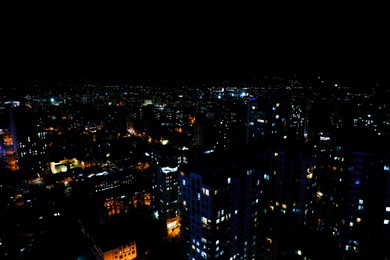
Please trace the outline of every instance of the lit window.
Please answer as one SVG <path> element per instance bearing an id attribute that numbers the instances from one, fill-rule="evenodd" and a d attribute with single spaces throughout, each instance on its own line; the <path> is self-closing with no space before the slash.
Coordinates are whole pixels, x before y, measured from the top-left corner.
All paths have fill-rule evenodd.
<path id="1" fill-rule="evenodd" d="M 385 219 L 384 222 L 384 224 L 387 224 L 385 225 L 389 224 L 389 220 L 387 219 Z"/>
<path id="2" fill-rule="evenodd" d="M 390 207 L 386 207 L 386 212 L 390 212 Z"/>

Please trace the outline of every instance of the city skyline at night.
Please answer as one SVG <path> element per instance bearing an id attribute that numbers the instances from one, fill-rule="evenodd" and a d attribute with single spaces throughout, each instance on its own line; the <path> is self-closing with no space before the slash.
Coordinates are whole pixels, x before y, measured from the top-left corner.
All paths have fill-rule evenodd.
<path id="1" fill-rule="evenodd" d="M 101 260 L 202 259 L 255 260 L 294 259 L 390 259 L 390 95 L 389 52 L 384 17 L 378 12 L 336 8 L 331 12 L 282 10 L 262 7 L 231 12 L 211 8 L 191 15 L 188 9 L 170 12 L 124 8 L 120 12 L 107 9 L 103 12 L 79 9 L 64 16 L 54 11 L 42 16 L 30 11 L 25 14 L 21 11 L 6 22 L 0 53 L 0 259 L 97 259 Z M 78 17 L 87 18 L 88 14 L 93 16 L 83 24 Z M 376 15 L 372 20 L 365 16 L 370 12 Z"/>
<path id="2" fill-rule="evenodd" d="M 1 221 L 9 224 L 2 226 L 0 254 L 4 257 L 26 259 L 58 254 L 64 246 L 69 249 L 63 258 L 82 257 L 89 259 L 120 259 L 155 259 L 162 256 L 173 259 L 235 259 L 316 259 L 324 254 L 331 258 L 387 257 L 390 190 L 388 174 L 390 165 L 388 148 L 390 129 L 389 90 L 375 83 L 330 80 L 326 77 L 316 76 L 309 78 L 296 75 L 269 75 L 236 79 L 172 79 L 68 80 L 37 80 L 3 81 L 0 108 Z"/>

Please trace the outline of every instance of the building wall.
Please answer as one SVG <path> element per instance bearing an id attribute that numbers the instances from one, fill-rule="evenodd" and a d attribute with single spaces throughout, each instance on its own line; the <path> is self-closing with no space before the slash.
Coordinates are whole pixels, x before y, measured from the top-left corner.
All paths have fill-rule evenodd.
<path id="1" fill-rule="evenodd" d="M 136 243 L 134 240 L 134 242 L 127 244 L 111 250 L 104 252 L 104 260 L 131 260 L 136 258 L 137 256 Z"/>
<path id="2" fill-rule="evenodd" d="M 251 166 L 232 162 L 226 162 L 220 166 L 205 172 L 195 172 L 191 171 L 181 172 L 180 178 L 181 200 L 181 234 L 183 246 L 182 250 L 184 259 L 251 259 L 255 257 L 258 244 L 258 223 L 261 221 L 259 217 L 259 201 L 260 173 Z"/>

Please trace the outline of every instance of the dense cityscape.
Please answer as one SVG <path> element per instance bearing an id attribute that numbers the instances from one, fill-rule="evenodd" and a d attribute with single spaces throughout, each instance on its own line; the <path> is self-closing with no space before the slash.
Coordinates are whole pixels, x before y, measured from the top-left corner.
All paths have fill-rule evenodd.
<path id="1" fill-rule="evenodd" d="M 332 80 L 319 75 L 308 78 L 293 75 L 284 77 L 272 75 L 238 80 L 169 80 L 70 81 L 58 82 L 54 81 L 2 82 L 0 88 L 0 224 L 0 259 L 230 259 L 390 259 L 390 90 L 375 83 Z"/>

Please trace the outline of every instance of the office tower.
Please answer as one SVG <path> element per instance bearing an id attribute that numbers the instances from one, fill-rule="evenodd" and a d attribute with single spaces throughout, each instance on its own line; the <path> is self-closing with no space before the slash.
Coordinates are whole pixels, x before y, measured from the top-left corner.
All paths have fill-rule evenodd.
<path id="1" fill-rule="evenodd" d="M 199 157 L 181 168 L 180 175 L 180 202 L 182 255 L 183 259 L 254 259 L 258 253 L 259 245 L 258 226 L 260 222 L 260 173 L 256 168 L 254 156 L 241 154 L 237 155 L 228 153 L 219 154 L 211 153 Z"/>

